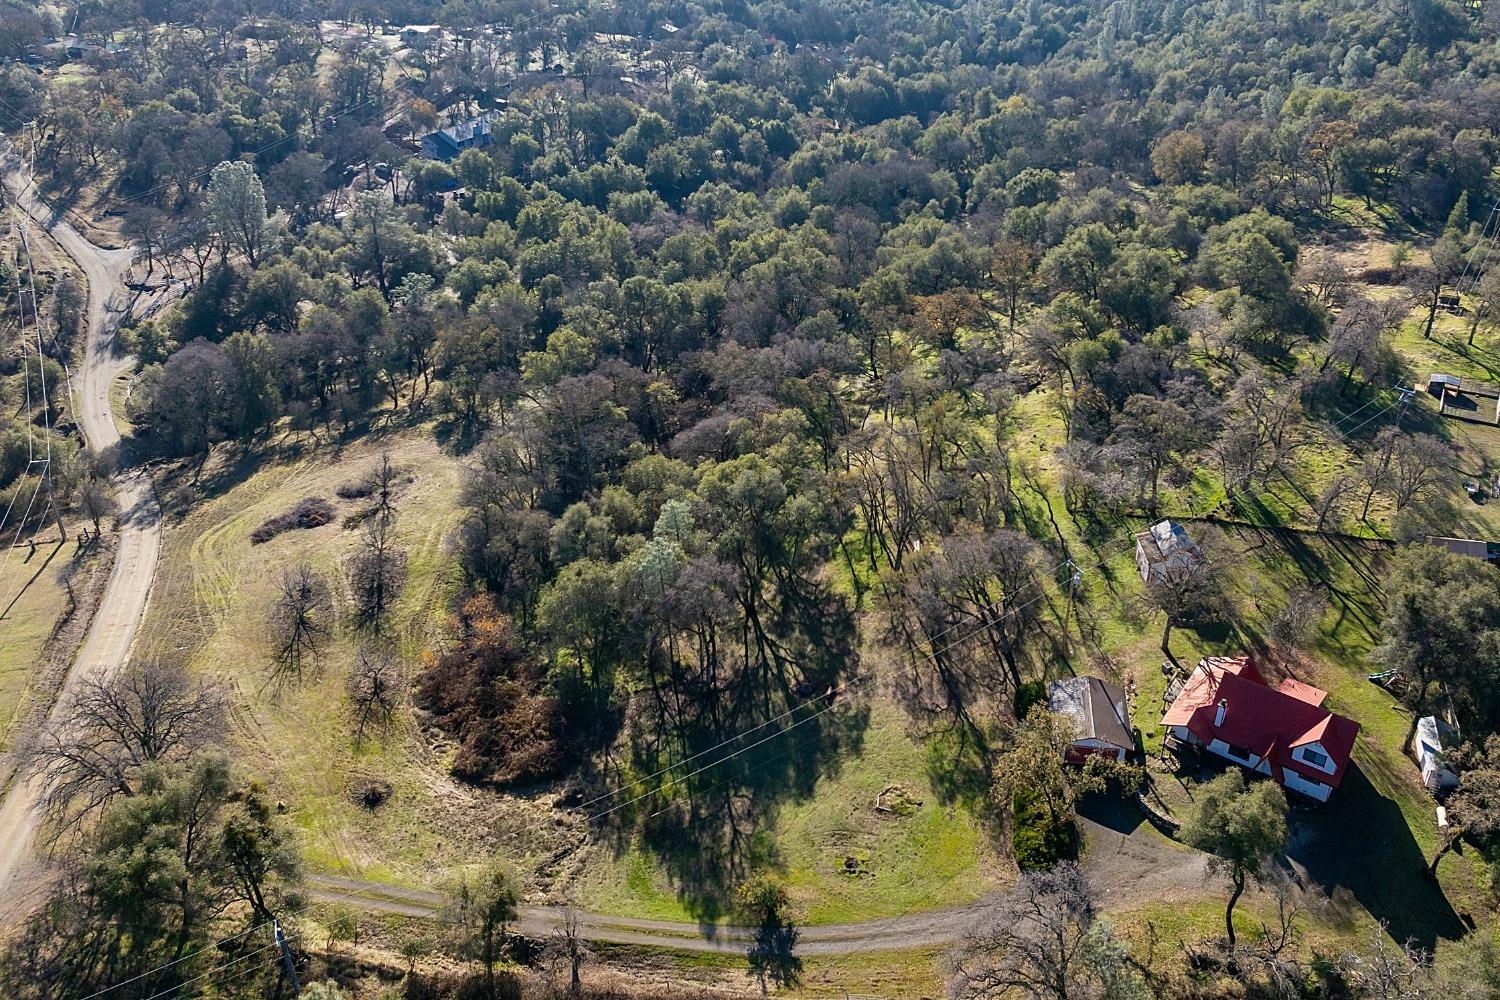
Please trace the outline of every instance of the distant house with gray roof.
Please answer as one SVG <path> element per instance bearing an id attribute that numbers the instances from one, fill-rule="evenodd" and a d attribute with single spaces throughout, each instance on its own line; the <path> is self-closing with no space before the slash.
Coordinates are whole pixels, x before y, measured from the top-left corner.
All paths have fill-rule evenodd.
<path id="1" fill-rule="evenodd" d="M 423 154 L 429 158 L 445 162 L 455 159 L 466 149 L 487 147 L 493 140 L 492 126 L 498 115 L 494 112 L 487 113 L 433 132 L 421 138 L 420 143 Z"/>

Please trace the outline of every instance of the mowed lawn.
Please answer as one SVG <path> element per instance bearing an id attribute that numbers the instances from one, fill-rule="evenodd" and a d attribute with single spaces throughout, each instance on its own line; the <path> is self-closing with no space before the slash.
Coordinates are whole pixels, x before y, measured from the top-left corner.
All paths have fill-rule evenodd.
<path id="1" fill-rule="evenodd" d="M 430 432 L 421 428 L 393 435 L 375 435 L 343 449 L 317 448 L 206 471 L 203 497 L 183 520 L 171 523 L 137 655 L 186 659 L 198 673 L 228 685 L 234 706 L 232 746 L 248 773 L 269 782 L 304 835 L 303 846 L 311 866 L 425 884 L 436 869 L 476 846 L 468 836 L 445 839 L 440 820 L 469 806 L 460 792 L 447 793 L 442 756 L 428 752 L 411 725 L 372 735 L 356 748 L 345 693 L 345 678 L 356 648 L 343 565 L 359 544 L 360 529 L 343 527 L 341 520 L 368 505 L 366 500 L 339 500 L 337 486 L 363 477 L 375 467 L 383 450 L 414 479 L 397 494 L 397 539 L 408 555 L 407 581 L 394 621 L 395 642 L 409 676 L 415 673 L 421 653 L 437 635 L 457 581 L 443 542 L 455 519 L 460 463 L 433 444 Z M 278 687 L 270 682 L 267 619 L 282 571 L 304 562 L 329 583 L 334 605 L 335 634 L 320 666 L 300 682 Z M 251 545 L 250 531 L 307 497 L 323 497 L 335 505 L 335 521 L 315 529 L 289 531 L 261 545 Z M 355 801 L 364 782 L 390 783 L 388 800 L 374 811 Z"/>
<path id="2" fill-rule="evenodd" d="M 783 878 L 799 918 L 806 923 L 838 923 L 874 919 L 969 902 L 1007 884 L 1013 878 L 1014 862 L 998 853 L 995 835 L 963 802 L 946 802 L 931 773 L 929 749 L 911 734 L 905 712 L 891 700 L 876 695 L 857 751 L 841 757 L 834 768 L 817 780 L 811 796 L 779 804 L 768 821 L 747 832 L 758 840 L 769 866 Z M 688 921 L 704 920 L 706 912 L 694 902 L 696 892 L 671 875 L 673 860 L 635 838 L 612 850 L 602 849 L 575 889 L 598 912 Z M 876 810 L 876 800 L 886 789 L 900 788 L 903 806 L 892 813 Z M 791 733 L 757 751 L 769 757 L 782 751 L 780 740 L 797 738 Z"/>

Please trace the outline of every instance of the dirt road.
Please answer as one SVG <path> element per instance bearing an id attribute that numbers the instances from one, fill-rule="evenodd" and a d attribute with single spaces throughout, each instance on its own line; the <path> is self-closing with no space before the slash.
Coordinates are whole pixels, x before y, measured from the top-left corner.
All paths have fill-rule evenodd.
<path id="1" fill-rule="evenodd" d="M 90 447 L 99 452 L 120 442 L 110 406 L 110 388 L 116 376 L 130 366 L 130 359 L 119 352 L 115 335 L 120 310 L 125 307 L 124 275 L 133 257 L 133 250 L 104 250 L 91 243 L 43 204 L 18 158 L 6 147 L 0 147 L 0 176 L 10 197 L 71 256 L 86 276 L 88 287 L 88 326 L 85 359 L 73 388 L 75 412 Z M 148 478 L 139 470 L 124 468 L 114 478 L 121 511 L 116 555 L 110 579 L 81 650 L 71 666 L 53 712 L 65 711 L 68 693 L 83 677 L 106 676 L 125 662 L 147 602 L 160 549 L 161 531 L 160 513 Z M 35 827 L 34 806 L 38 791 L 31 783 L 18 779 L 5 789 L 0 805 L 0 918 L 13 894 L 5 889 L 24 872 Z"/>
<path id="2" fill-rule="evenodd" d="M 857 923 L 800 926 L 796 952 L 801 955 L 838 955 L 848 953 L 907 949 L 958 942 L 986 910 L 986 901 Z M 704 953 L 743 954 L 754 935 L 754 929 L 618 917 L 582 912 L 578 915 L 581 934 L 587 940 Z M 436 918 L 444 898 L 436 892 L 404 889 L 334 876 L 311 876 L 308 896 L 319 902 L 336 902 L 361 910 L 421 918 Z M 558 906 L 521 906 L 515 930 L 529 937 L 544 938 L 562 926 L 564 910 Z"/>
<path id="3" fill-rule="evenodd" d="M 1206 856 L 1166 841 L 1136 819 L 1133 830 L 1127 821 L 1109 826 L 1079 817 L 1088 848 L 1084 866 L 1094 880 L 1105 910 L 1125 911 L 1148 902 L 1185 897 L 1203 891 Z M 856 923 L 800 926 L 796 952 L 801 955 L 836 955 L 945 946 L 959 943 L 983 918 L 994 898 Z M 743 954 L 755 934 L 752 929 L 579 913 L 581 936 L 594 941 L 705 953 Z M 315 875 L 309 878 L 309 895 L 314 902 L 340 904 L 367 911 L 421 918 L 435 918 L 444 902 L 441 894 L 337 876 Z M 516 928 L 519 932 L 533 938 L 548 936 L 562 925 L 563 909 L 553 906 L 521 906 Z"/>

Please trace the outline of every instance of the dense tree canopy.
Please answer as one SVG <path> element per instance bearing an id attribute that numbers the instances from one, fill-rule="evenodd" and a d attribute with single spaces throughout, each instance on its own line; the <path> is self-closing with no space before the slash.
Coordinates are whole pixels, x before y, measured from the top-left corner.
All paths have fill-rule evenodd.
<path id="1" fill-rule="evenodd" d="M 1500 126 L 1494 14 L 1453 0 L 1060 3 L 1056 0 L 757 0 L 736 4 L 387 0 L 195 4 L 86 4 L 75 12 L 88 72 L 38 75 L 21 63 L 0 70 L 0 127 L 13 134 L 33 118 L 38 167 L 55 193 L 117 210 L 149 273 L 186 281 L 182 299 L 127 332 L 141 368 L 127 403 L 141 453 L 204 468 L 215 455 L 425 425 L 466 464 L 452 533 L 453 615 L 435 616 L 411 701 L 456 747 L 444 765 L 460 780 L 514 789 L 570 772 L 633 792 L 589 821 L 641 833 L 708 893 L 742 883 L 760 859 L 756 832 L 858 741 L 874 671 L 942 753 L 954 796 L 977 789 L 1013 807 L 1027 773 L 1044 773 L 1041 807 L 1064 819 L 1083 781 L 1050 758 L 1066 734 L 1041 713 L 1022 723 L 1039 681 L 1079 667 L 1076 581 L 1120 554 L 1107 549 L 1196 488 L 1230 516 L 1251 516 L 1273 485 L 1302 494 L 1322 535 L 1371 525 L 1404 542 L 1457 520 L 1445 501 L 1455 453 L 1435 434 L 1339 421 L 1406 377 L 1392 341 L 1403 321 L 1431 336 L 1454 285 L 1482 256 Z M 1475 731 L 1493 732 L 1494 572 L 1416 549 L 1396 556 L 1378 659 L 1405 679 L 1409 706 L 1425 710 L 1445 693 Z M 384 513 L 368 521 L 338 580 L 367 651 L 347 692 L 385 715 L 388 649 L 409 565 Z M 1281 835 L 1279 790 L 1214 785 L 1187 837 L 1223 860 L 1237 898 Z M 323 581 L 297 575 L 273 615 L 288 676 L 317 660 L 329 598 Z M 1211 560 L 1147 588 L 1136 613 L 1164 612 L 1166 632 L 1216 615 L 1223 568 Z M 1353 219 L 1382 218 L 1419 243 L 1356 275 L 1327 242 Z M 1083 898 L 1056 926 L 1087 962 L 1058 979 L 1096 984 L 1112 957 Z M 444 163 L 418 153 L 417 137 L 485 111 L 492 139 Z M 52 15 L 14 12 L 0 26 L 0 49 L 36 56 Z M 510 912 L 504 894 L 464 916 L 491 968 Z M 25 413 L 0 426 L 0 489 L 25 469 Z M 981 971 L 1021 975 L 1020 941 L 994 940 L 974 954 Z M 138 830 L 140 805 L 100 793 L 101 835 Z M 683 766 L 750 733 L 795 731 L 766 750 L 748 740 L 707 775 Z M 50 309 L 60 336 L 79 327 L 79 290 L 59 282 Z M 167 791 L 197 774 L 176 758 L 142 768 Z M 1029 897 L 1087 892 L 1033 878 Z M 415 41 L 381 24 L 436 24 Z M 15 292 L 20 272 L 0 261 L 0 291 Z M 672 840 L 692 839 L 700 856 L 683 861 Z M 1497 315 L 1475 307 L 1471 338 Z"/>

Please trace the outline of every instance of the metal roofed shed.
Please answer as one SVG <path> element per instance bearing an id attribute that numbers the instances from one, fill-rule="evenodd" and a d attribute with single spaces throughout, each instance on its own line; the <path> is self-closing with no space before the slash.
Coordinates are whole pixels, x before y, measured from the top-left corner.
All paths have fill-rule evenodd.
<path id="1" fill-rule="evenodd" d="M 1136 535 L 1136 562 L 1143 582 L 1149 583 L 1175 570 L 1187 570 L 1201 557 L 1197 545 L 1182 526 L 1165 518 Z"/>
<path id="2" fill-rule="evenodd" d="M 1427 391 L 1434 395 L 1441 395 L 1444 390 L 1458 391 L 1462 385 L 1459 377 L 1440 373 L 1430 374 L 1427 384 Z"/>
<path id="3" fill-rule="evenodd" d="M 1077 735 L 1067 751 L 1066 758 L 1070 763 L 1082 763 L 1089 755 L 1100 755 L 1123 761 L 1135 747 L 1125 690 L 1098 678 L 1087 676 L 1078 676 L 1051 682 L 1048 691 L 1048 710 L 1073 720 Z"/>
<path id="4" fill-rule="evenodd" d="M 1426 544 L 1433 547 L 1444 548 L 1455 554 L 1486 561 L 1494 561 L 1500 557 L 1500 543 L 1481 540 L 1429 535 L 1425 537 Z"/>
<path id="5" fill-rule="evenodd" d="M 1433 793 L 1439 793 L 1457 787 L 1460 782 L 1459 775 L 1446 765 L 1445 750 L 1457 746 L 1458 734 L 1451 726 L 1434 716 L 1427 716 L 1418 720 L 1413 747 L 1424 785 Z"/>

